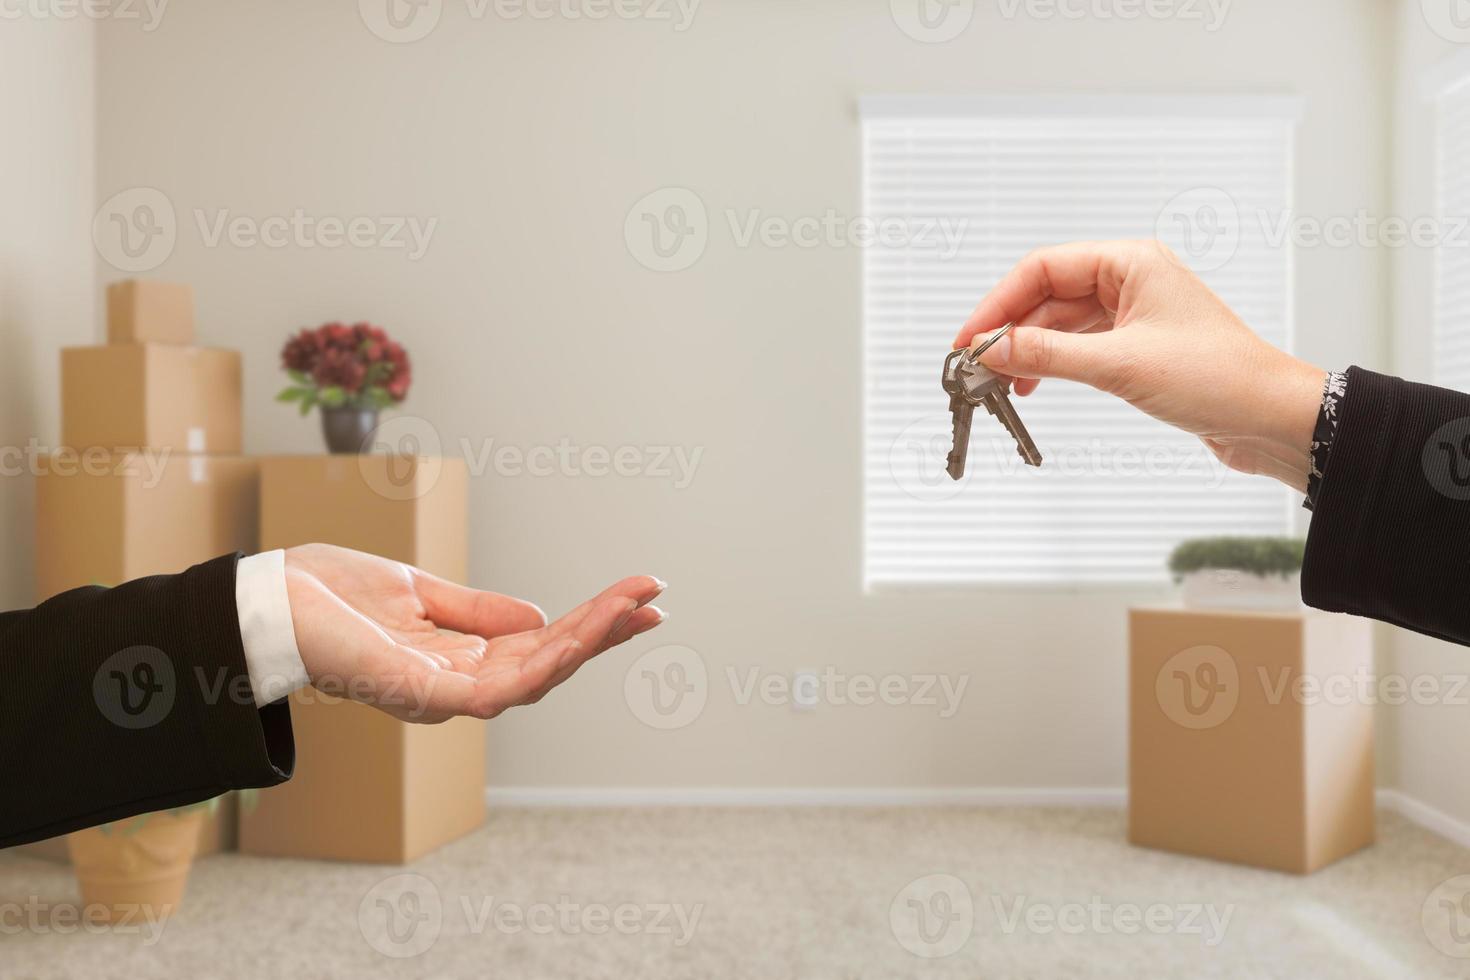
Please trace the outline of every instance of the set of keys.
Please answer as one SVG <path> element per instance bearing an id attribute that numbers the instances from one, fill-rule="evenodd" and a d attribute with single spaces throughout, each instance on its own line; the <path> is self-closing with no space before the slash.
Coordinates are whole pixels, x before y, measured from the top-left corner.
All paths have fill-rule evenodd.
<path id="1" fill-rule="evenodd" d="M 1040 466 L 1042 457 L 1011 403 L 1009 381 L 989 370 L 979 363 L 979 356 L 994 343 L 1011 330 L 1014 324 L 1008 324 L 978 347 L 969 349 L 963 348 L 950 352 L 945 359 L 942 380 L 943 389 L 950 395 L 950 408 L 953 425 L 953 445 L 947 459 L 947 471 L 953 480 L 960 480 L 964 476 L 974 409 L 983 405 L 991 415 L 995 416 L 1015 441 L 1018 453 L 1025 463 L 1032 466 Z"/>

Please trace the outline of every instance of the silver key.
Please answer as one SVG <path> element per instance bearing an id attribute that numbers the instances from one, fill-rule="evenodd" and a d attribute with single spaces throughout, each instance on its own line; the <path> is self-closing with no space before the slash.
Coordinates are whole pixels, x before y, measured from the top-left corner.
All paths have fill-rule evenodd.
<path id="1" fill-rule="evenodd" d="M 943 389 L 950 394 L 950 410 L 952 417 L 952 448 L 947 458 L 946 472 L 957 482 L 963 477 L 966 465 L 971 428 L 975 404 L 966 398 L 961 381 L 956 371 L 956 363 L 964 351 L 953 351 L 946 360 L 942 380 Z"/>
<path id="2" fill-rule="evenodd" d="M 984 405 L 989 413 L 997 418 L 1015 441 L 1019 455 L 1028 465 L 1039 466 L 1043 458 L 1009 400 L 1010 383 L 978 363 L 978 355 L 1013 326 L 1009 324 L 974 351 L 963 349 L 952 351 L 944 362 L 942 387 L 950 394 L 955 443 L 949 456 L 947 470 L 952 479 L 959 480 L 964 474 L 973 409 L 976 405 Z"/>

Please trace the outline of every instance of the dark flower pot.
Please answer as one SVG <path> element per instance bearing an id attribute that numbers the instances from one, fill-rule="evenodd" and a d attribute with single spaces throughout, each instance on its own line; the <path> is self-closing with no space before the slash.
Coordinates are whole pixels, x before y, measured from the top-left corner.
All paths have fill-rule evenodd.
<path id="1" fill-rule="evenodd" d="M 357 454 L 363 452 L 367 441 L 377 425 L 378 414 L 376 410 L 353 407 L 321 407 L 323 431 L 329 452 L 336 454 Z"/>

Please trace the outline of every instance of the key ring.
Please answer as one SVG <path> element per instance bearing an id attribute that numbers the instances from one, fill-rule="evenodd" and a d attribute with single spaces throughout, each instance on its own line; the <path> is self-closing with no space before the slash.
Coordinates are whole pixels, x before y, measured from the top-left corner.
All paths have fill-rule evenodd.
<path id="1" fill-rule="evenodd" d="M 973 363 L 977 362 L 980 356 L 1002 337 L 1006 335 L 1014 326 L 1014 321 L 1004 326 L 980 346 L 969 353 L 968 359 Z"/>

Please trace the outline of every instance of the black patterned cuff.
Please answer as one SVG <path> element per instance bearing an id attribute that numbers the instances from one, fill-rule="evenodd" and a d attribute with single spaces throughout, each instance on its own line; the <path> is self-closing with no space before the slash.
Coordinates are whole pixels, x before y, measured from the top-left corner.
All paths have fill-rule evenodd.
<path id="1" fill-rule="evenodd" d="M 1314 431 L 1309 453 L 1310 463 L 1307 490 L 1303 505 L 1307 510 L 1313 510 L 1324 473 L 1329 463 L 1338 423 L 1347 393 L 1347 374 L 1339 372 L 1327 373 L 1324 384 L 1322 400 Z"/>

